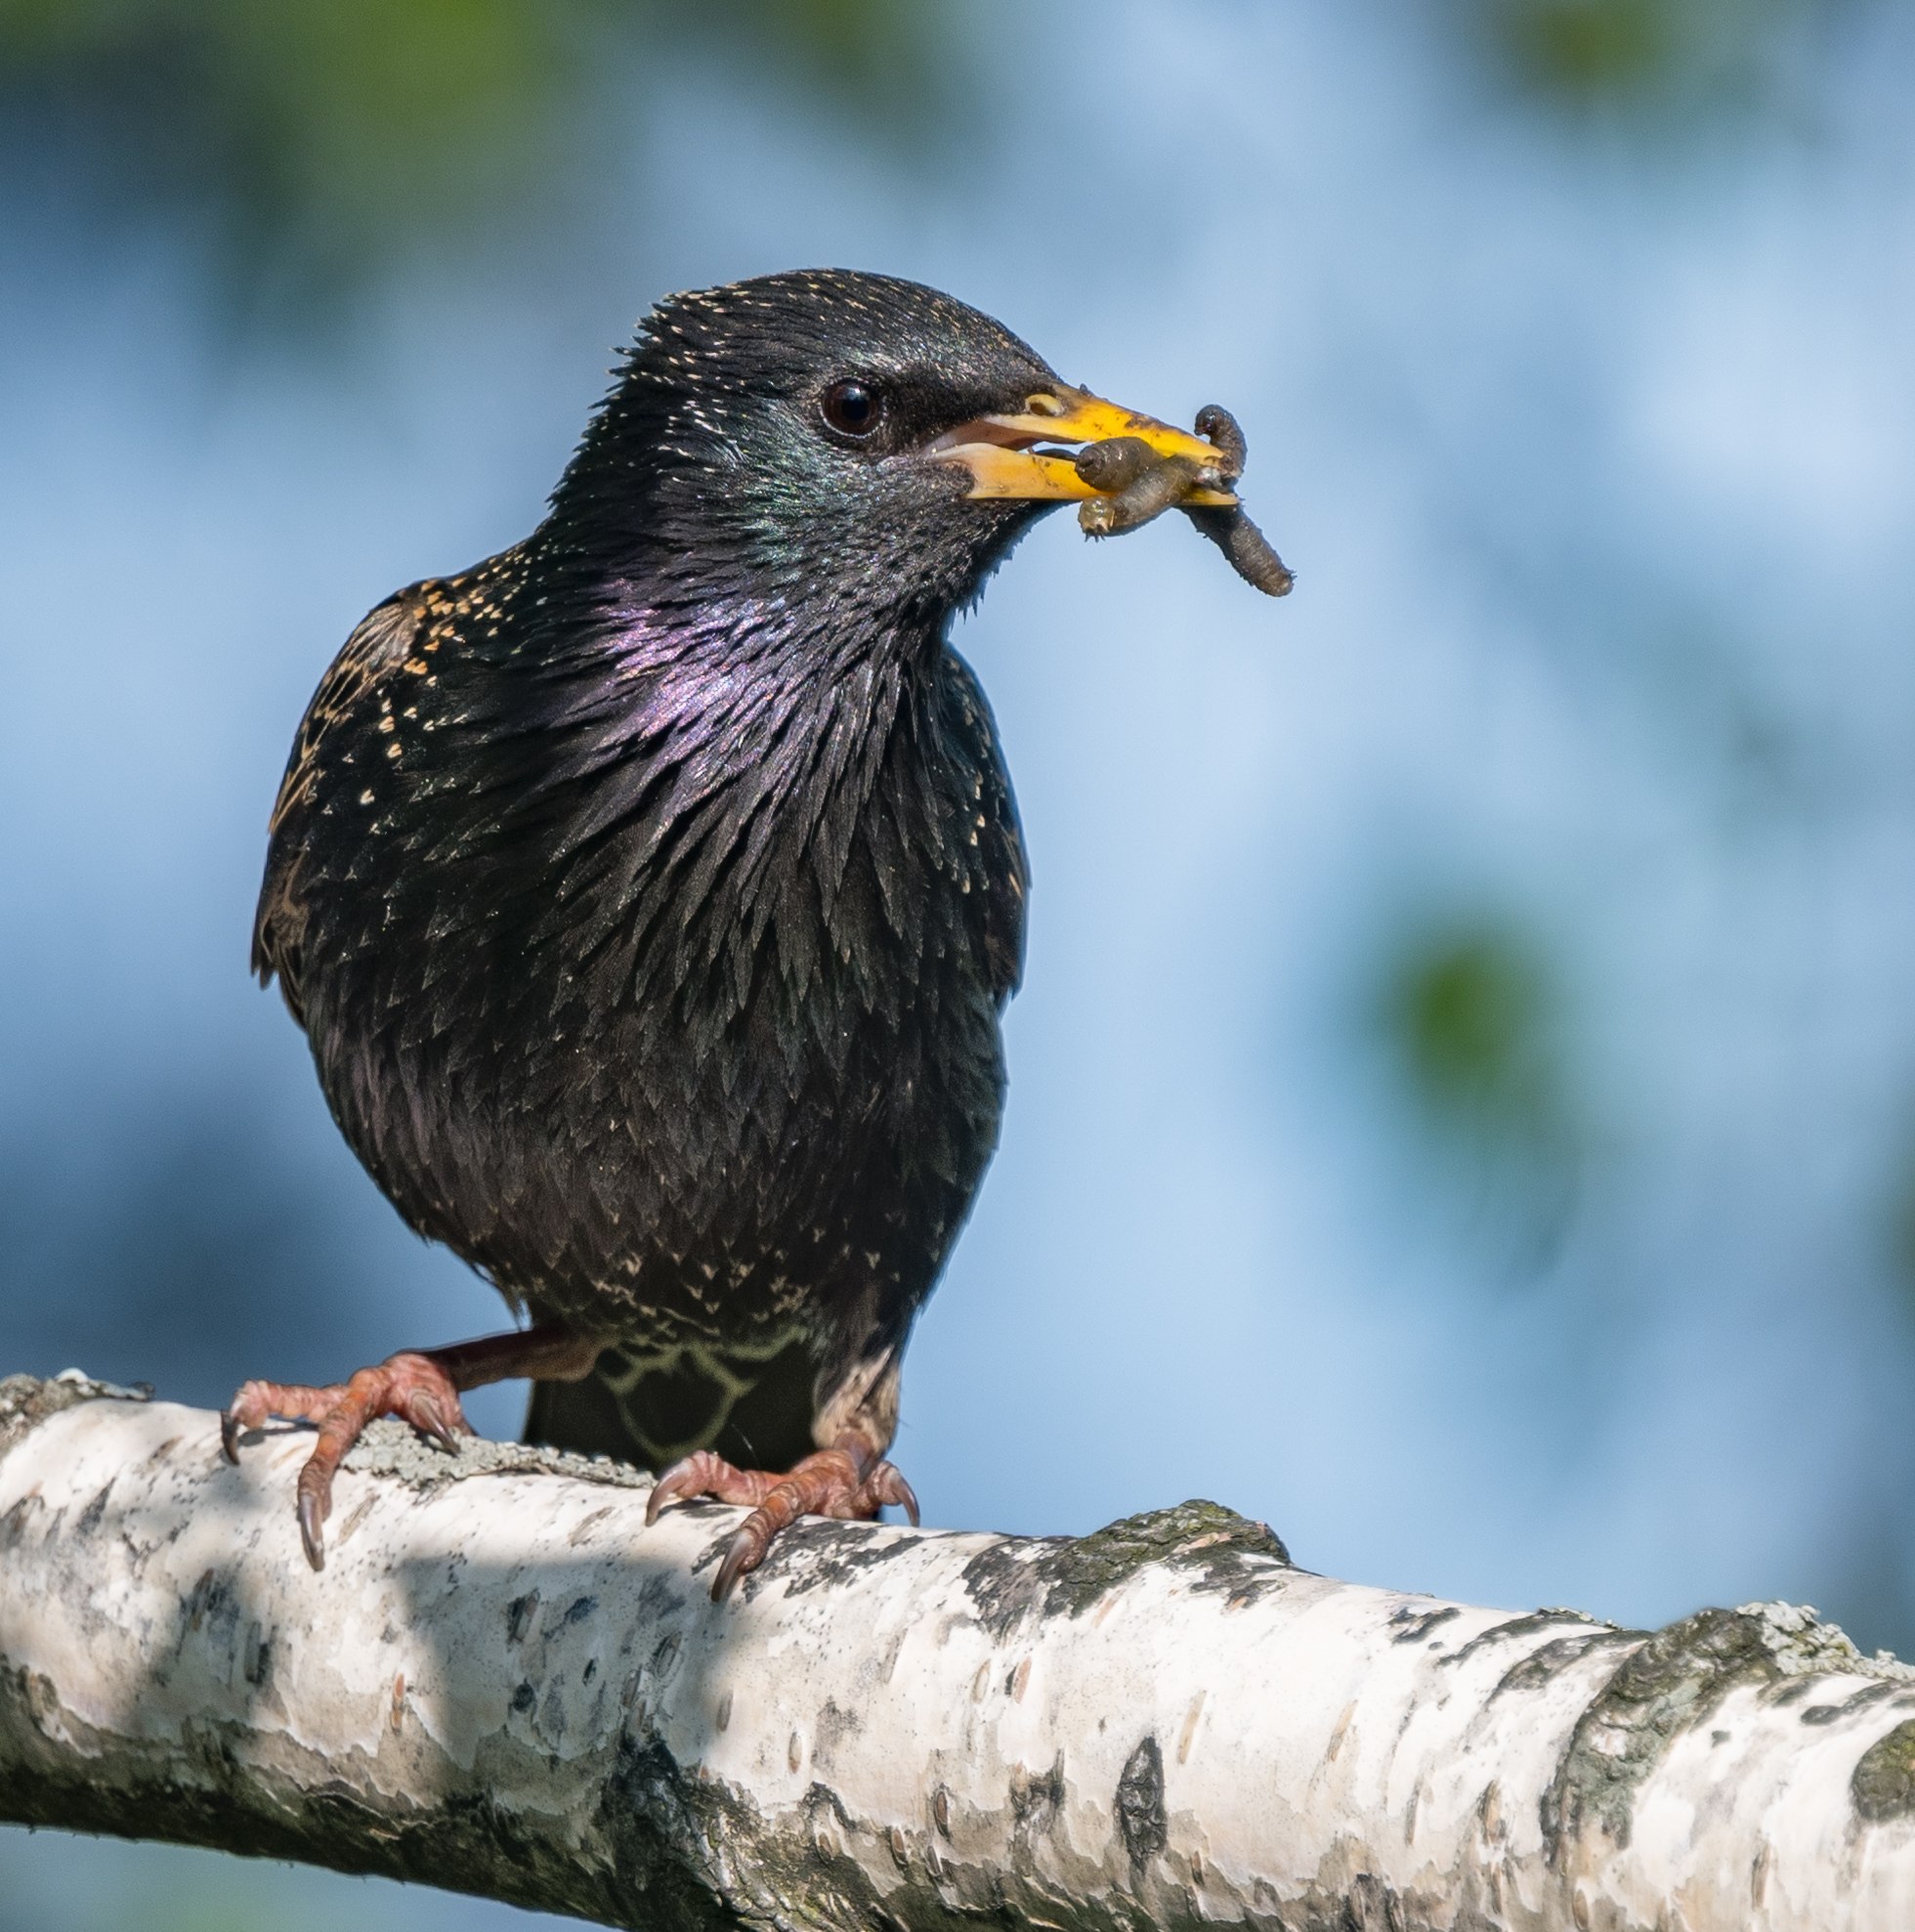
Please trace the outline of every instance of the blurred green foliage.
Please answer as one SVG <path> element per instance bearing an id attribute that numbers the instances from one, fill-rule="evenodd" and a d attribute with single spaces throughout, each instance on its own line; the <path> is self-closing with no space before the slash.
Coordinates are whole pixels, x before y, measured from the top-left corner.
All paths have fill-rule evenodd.
<path id="1" fill-rule="evenodd" d="M 1574 1148 L 1579 1111 L 1565 1051 L 1570 1018 L 1564 988 L 1536 941 L 1512 923 L 1485 916 L 1435 923 L 1416 929 L 1388 950 L 1375 1021 L 1391 1062 L 1425 1126 L 1440 1140 L 1499 1155 L 1558 1166 Z"/>
<path id="2" fill-rule="evenodd" d="M 868 136 L 895 131 L 962 71 L 947 11 L 881 0 L 0 0 L 0 109 L 17 125 L 29 118 L 108 209 L 188 211 L 203 219 L 227 263 L 226 287 L 250 307 L 351 293 L 419 243 L 477 240 L 587 171 L 600 150 L 596 136 L 645 103 L 644 80 L 675 62 L 719 61 Z"/>
<path id="3" fill-rule="evenodd" d="M 851 134 L 928 153 L 960 117 L 929 111 L 982 74 L 998 28 L 1014 33 L 1018 15 L 1006 0 L 932 5 L 901 0 L 0 0 L 0 118 L 23 152 L 53 155 L 60 180 L 88 182 L 95 208 L 141 218 L 160 210 L 196 217 L 224 260 L 213 285 L 246 309 L 283 320 L 351 296 L 421 245 L 482 245 L 613 158 L 605 136 L 646 104 L 645 84 L 701 60 L 745 75 Z M 1799 25 L 1860 4 L 1860 0 L 1454 0 L 1438 30 L 1471 40 L 1510 80 L 1554 106 L 1692 98 L 1760 66 L 1766 49 Z"/>
<path id="4" fill-rule="evenodd" d="M 1494 0 L 1488 11 L 1490 31 L 1523 75 L 1539 86 L 1570 96 L 1586 96 L 1638 88 L 1666 69 L 1675 54 L 1680 34 L 1677 17 L 1681 8 L 1670 0 Z"/>
<path id="5" fill-rule="evenodd" d="M 1455 1230 L 1473 1252 L 1472 1267 L 1509 1285 L 1536 1280 L 1557 1257 L 1570 1228 L 1593 1145 L 1589 1105 L 1575 1052 L 1576 1019 L 1564 978 L 1534 931 L 1506 915 L 1455 908 L 1449 914 L 1415 918 L 1380 946 L 1365 1020 L 1399 1102 L 1420 1171 L 1437 1183 L 1445 1212 L 1462 1211 Z"/>
<path id="6" fill-rule="evenodd" d="M 1569 107 L 1666 107 L 1681 110 L 1764 96 L 1766 68 L 1778 50 L 1851 10 L 1852 0 L 1465 0 L 1476 33 L 1513 80 L 1546 102 Z"/>

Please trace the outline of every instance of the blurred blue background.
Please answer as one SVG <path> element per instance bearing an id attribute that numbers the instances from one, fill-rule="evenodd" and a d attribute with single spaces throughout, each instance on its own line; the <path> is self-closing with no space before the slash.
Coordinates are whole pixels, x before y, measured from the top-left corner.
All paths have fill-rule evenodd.
<path id="1" fill-rule="evenodd" d="M 468 564 L 529 530 L 634 318 L 660 292 L 797 265 L 868 266 L 931 281 L 1001 317 L 1073 378 L 1180 420 L 1220 399 L 1248 428 L 1251 504 L 1300 579 L 1288 604 L 1257 599 L 1174 519 L 1093 553 L 1064 517 L 1040 528 L 958 634 L 999 710 L 1035 864 L 1030 977 L 1008 1019 L 1013 1095 L 999 1161 L 910 1358 L 900 1455 L 936 1524 L 1070 1531 L 1197 1493 L 1271 1520 L 1309 1567 L 1494 1604 L 1570 1604 L 1639 1624 L 1766 1595 L 1815 1602 L 1866 1646 L 1915 1647 L 1915 644 L 1908 561 L 1915 509 L 1915 21 L 1896 0 L 1176 0 L 615 4 L 615 0 L 0 0 L 0 1371 L 85 1368 L 210 1406 L 249 1373 L 310 1379 L 496 1325 L 490 1291 L 405 1232 L 331 1130 L 298 1032 L 244 972 L 266 812 L 304 700 L 357 617 L 398 583 Z M 322 1873 L 0 1831 L 0 1928 L 505 1924 L 525 1913 Z M 522 1391 L 474 1397 L 482 1429 L 515 1431 Z"/>

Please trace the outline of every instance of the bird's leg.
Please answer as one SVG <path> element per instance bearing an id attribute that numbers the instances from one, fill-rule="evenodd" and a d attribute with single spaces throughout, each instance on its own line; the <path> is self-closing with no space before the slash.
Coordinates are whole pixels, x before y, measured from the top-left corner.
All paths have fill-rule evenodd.
<path id="1" fill-rule="evenodd" d="M 318 1424 L 319 1438 L 297 1479 L 298 1518 L 305 1553 L 314 1569 L 323 1568 L 322 1524 L 330 1512 L 333 1476 L 368 1422 L 382 1416 L 398 1417 L 447 1448 L 455 1448 L 459 1436 L 473 1434 L 459 1401 L 460 1392 L 505 1379 L 578 1380 L 591 1372 L 604 1344 L 549 1321 L 435 1350 L 397 1352 L 379 1365 L 361 1369 L 343 1384 L 317 1387 L 251 1380 L 242 1385 L 222 1416 L 222 1447 L 229 1460 L 237 1463 L 240 1434 L 259 1429 L 273 1416 Z"/>
<path id="2" fill-rule="evenodd" d="M 803 1514 L 845 1520 L 872 1520 L 888 1504 L 903 1508 L 914 1526 L 920 1521 L 916 1498 L 908 1481 L 882 1454 L 895 1433 L 899 1375 L 895 1352 L 888 1349 L 875 1359 L 859 1365 L 822 1410 L 814 1434 L 829 1444 L 807 1455 L 783 1474 L 738 1468 L 709 1450 L 697 1451 L 666 1470 L 657 1481 L 647 1506 L 647 1524 L 654 1523 L 669 1502 L 703 1497 L 751 1507 L 751 1513 L 731 1539 L 712 1582 L 712 1601 L 723 1602 L 740 1578 L 759 1567 L 778 1533 Z"/>

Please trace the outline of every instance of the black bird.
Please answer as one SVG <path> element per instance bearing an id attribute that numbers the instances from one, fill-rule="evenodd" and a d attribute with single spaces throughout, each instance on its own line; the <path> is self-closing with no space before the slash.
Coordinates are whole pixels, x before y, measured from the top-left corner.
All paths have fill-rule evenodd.
<path id="1" fill-rule="evenodd" d="M 423 580 L 374 608 L 349 638 L 305 713 L 275 809 L 251 957 L 306 1031 L 332 1114 L 356 1153 L 412 1228 L 454 1249 L 498 1288 L 529 1327 L 447 1349 L 400 1354 L 328 1390 L 247 1382 L 224 1420 L 227 1451 L 273 1414 L 318 1421 L 319 1441 L 299 1481 L 299 1524 L 317 1567 L 334 1470 L 368 1418 L 393 1413 L 449 1443 L 465 1427 L 458 1391 L 511 1375 L 534 1377 L 529 1439 L 632 1459 L 664 1473 L 652 1505 L 702 1494 L 755 1505 L 717 1573 L 719 1597 L 798 1513 L 863 1517 L 915 1499 L 890 1463 L 902 1351 L 994 1151 L 1006 1084 L 998 1021 L 1021 975 L 1027 871 L 1012 794 L 983 692 L 945 633 L 1043 509 L 1096 494 L 1058 447 L 1128 434 L 1169 456 L 1214 460 L 1213 446 L 1071 388 L 1002 325 L 932 289 L 869 274 L 791 273 L 666 299 L 648 319 L 531 537 L 457 577 Z"/>

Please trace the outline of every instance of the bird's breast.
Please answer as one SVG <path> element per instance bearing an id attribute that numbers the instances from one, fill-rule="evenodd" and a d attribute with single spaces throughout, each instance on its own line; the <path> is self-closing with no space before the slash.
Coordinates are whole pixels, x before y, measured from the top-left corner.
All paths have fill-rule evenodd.
<path id="1" fill-rule="evenodd" d="M 1005 901 L 1021 919 L 1022 879 L 996 759 L 893 702 L 878 732 L 779 729 L 729 771 L 659 730 L 628 730 L 623 759 L 562 743 L 530 781 L 472 784 L 463 822 L 445 808 L 463 794 L 424 784 L 417 821 L 336 876 L 310 951 L 329 963 L 307 1015 L 328 1093 L 350 1139 L 406 1217 L 544 1311 L 619 1333 L 717 1338 L 777 1331 L 844 1298 L 922 1299 L 994 1147 L 1004 1084 L 997 1017 L 1005 991 Z"/>

